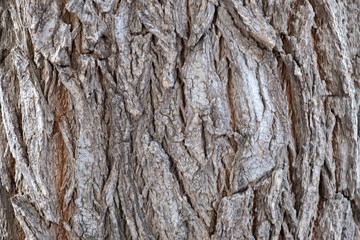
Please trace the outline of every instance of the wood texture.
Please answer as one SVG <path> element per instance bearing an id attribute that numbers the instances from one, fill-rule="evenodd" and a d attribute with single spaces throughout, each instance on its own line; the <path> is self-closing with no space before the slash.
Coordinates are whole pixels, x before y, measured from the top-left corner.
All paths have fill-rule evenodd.
<path id="1" fill-rule="evenodd" d="M 360 161 L 359 157 L 360 49 L 360 2 L 348 0 L 221 0 L 0 0 L 0 239 L 30 239 L 243 239 L 360 239 Z"/>

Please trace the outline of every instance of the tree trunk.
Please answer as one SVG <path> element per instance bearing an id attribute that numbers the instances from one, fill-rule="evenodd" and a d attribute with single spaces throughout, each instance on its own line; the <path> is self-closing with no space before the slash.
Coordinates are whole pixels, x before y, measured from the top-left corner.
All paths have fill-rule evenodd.
<path id="1" fill-rule="evenodd" d="M 0 0 L 0 195 L 0 239 L 276 239 L 360 239 L 360 176 L 359 141 L 360 65 L 360 1 L 309 0 L 78 0 Z"/>

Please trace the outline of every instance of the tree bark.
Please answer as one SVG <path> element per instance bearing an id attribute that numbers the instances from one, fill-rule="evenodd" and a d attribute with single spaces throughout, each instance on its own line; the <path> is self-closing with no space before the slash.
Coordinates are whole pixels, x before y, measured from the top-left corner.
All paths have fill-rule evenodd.
<path id="1" fill-rule="evenodd" d="M 0 231 L 0 239 L 273 239 L 360 239 L 360 176 L 359 142 L 360 64 L 360 1 L 309 0 L 83 0 L 0 0 Z"/>

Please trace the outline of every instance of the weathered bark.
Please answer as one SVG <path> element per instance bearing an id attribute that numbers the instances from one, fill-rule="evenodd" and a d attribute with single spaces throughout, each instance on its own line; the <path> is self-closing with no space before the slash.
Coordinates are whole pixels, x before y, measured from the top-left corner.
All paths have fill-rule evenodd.
<path id="1" fill-rule="evenodd" d="M 0 133 L 0 239 L 306 239 L 360 239 L 360 199 L 359 118 L 360 68 L 359 1 L 311 0 L 87 0 L 0 0 L 0 102 L 1 110 Z"/>

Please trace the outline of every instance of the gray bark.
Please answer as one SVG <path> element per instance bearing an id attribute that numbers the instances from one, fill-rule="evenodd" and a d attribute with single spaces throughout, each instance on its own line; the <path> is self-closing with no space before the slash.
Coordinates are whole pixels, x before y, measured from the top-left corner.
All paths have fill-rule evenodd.
<path id="1" fill-rule="evenodd" d="M 0 239 L 276 239 L 360 239 L 360 176 L 359 142 L 360 65 L 360 1 L 310 0 L 57 0 L 0 0 Z"/>

